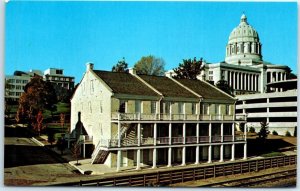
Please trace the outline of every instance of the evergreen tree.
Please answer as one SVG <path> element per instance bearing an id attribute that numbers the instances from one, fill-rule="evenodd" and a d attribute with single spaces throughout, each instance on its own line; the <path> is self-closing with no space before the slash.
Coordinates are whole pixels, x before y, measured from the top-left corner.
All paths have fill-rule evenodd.
<path id="1" fill-rule="evenodd" d="M 202 63 L 202 58 L 199 59 L 201 60 L 197 60 L 195 56 L 194 59 L 183 59 L 183 62 L 179 64 L 179 66 L 178 67 L 173 69 L 176 74 L 176 77 L 182 79 L 197 79 L 197 76 L 200 75 L 201 71 L 203 70 L 204 66 Z"/>
<path id="2" fill-rule="evenodd" d="M 128 63 L 125 62 L 125 58 L 123 57 L 124 58 L 120 61 L 118 61 L 118 63 L 112 67 L 112 72 L 127 72 L 128 70 Z"/>

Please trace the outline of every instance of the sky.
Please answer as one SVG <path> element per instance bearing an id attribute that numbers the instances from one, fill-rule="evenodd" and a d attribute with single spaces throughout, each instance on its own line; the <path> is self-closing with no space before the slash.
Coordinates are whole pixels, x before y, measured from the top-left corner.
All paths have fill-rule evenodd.
<path id="1" fill-rule="evenodd" d="M 225 61 L 225 49 L 230 32 L 239 24 L 241 15 L 245 13 L 248 19 L 248 23 L 255 28 L 259 35 L 262 46 L 263 60 L 276 64 L 288 65 L 297 74 L 297 2 L 265 2 L 244 3 L 238 2 L 77 2 L 71 2 L 11 1 L 6 5 L 5 16 L 5 75 L 12 75 L 15 70 L 28 71 L 32 69 L 46 70 L 48 68 L 59 68 L 64 69 L 64 75 L 74 76 L 77 84 L 83 76 L 88 61 L 94 63 L 94 69 L 110 71 L 113 65 L 124 57 L 130 68 L 143 56 L 153 55 L 164 60 L 166 64 L 164 69 L 169 70 L 178 66 L 182 59 L 195 58 L 203 58 L 206 62 L 213 63 Z"/>

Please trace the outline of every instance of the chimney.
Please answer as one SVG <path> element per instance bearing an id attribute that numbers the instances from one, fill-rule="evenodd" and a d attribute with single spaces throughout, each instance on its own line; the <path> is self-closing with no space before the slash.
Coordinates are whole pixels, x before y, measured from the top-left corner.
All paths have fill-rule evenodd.
<path id="1" fill-rule="evenodd" d="M 136 75 L 136 69 L 132 68 L 129 68 L 129 73 L 133 75 Z"/>
<path id="2" fill-rule="evenodd" d="M 89 61 L 86 65 L 86 71 L 93 70 L 94 66 L 94 64 L 90 62 Z"/>
<path id="3" fill-rule="evenodd" d="M 165 72 L 165 76 L 171 78 L 174 76 L 175 76 L 175 72 L 172 70 L 168 70 L 170 71 Z"/>

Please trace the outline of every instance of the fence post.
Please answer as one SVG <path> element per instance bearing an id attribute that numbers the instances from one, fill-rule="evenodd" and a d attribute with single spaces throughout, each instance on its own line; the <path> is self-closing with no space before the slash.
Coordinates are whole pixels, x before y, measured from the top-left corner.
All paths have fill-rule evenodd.
<path id="1" fill-rule="evenodd" d="M 144 174 L 143 179 L 143 183 L 145 187 L 146 185 L 146 175 Z"/>
<path id="2" fill-rule="evenodd" d="M 258 160 L 256 160 L 256 171 L 258 171 Z"/>
<path id="3" fill-rule="evenodd" d="M 195 181 L 195 167 L 193 170 L 193 181 Z"/>
<path id="4" fill-rule="evenodd" d="M 216 166 L 214 165 L 213 171 L 214 179 L 216 177 L 215 174 L 215 170 Z"/>
<path id="5" fill-rule="evenodd" d="M 242 162 L 240 162 L 240 172 L 242 175 Z"/>

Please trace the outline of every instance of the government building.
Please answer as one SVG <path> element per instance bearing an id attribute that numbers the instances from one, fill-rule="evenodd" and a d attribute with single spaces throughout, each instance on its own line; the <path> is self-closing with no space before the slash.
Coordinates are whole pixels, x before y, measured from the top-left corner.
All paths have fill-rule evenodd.
<path id="1" fill-rule="evenodd" d="M 236 113 L 247 115 L 247 128 L 253 127 L 257 133 L 261 127 L 260 122 L 267 121 L 271 133 L 275 131 L 280 135 L 284 135 L 288 132 L 292 135 L 296 131 L 297 121 L 297 79 L 289 79 L 289 75 L 291 70 L 288 66 L 284 65 L 270 63 L 263 60 L 262 49 L 262 45 L 260 41 L 258 33 L 252 26 L 248 24 L 247 17 L 243 14 L 241 17 L 239 25 L 231 31 L 226 48 L 225 61 L 217 63 L 206 63 L 200 78 L 209 81 L 213 81 L 215 85 L 221 79 L 226 80 L 232 89 L 234 94 L 238 100 L 236 106 Z"/>
<path id="2" fill-rule="evenodd" d="M 231 31 L 225 52 L 226 52 L 225 61 L 217 63 L 205 63 L 205 70 L 201 73 L 201 78 L 209 81 L 213 81 L 215 84 L 222 79 L 226 80 L 233 91 L 234 95 L 262 93 L 266 92 L 266 84 L 286 80 L 288 75 L 291 70 L 288 66 L 284 65 L 270 63 L 263 60 L 262 51 L 262 45 L 259 38 L 258 32 L 248 23 L 246 15 L 244 13 L 241 17 L 239 25 Z M 276 89 L 276 91 L 281 91 L 281 89 Z"/>

